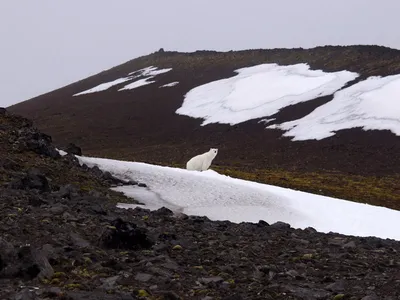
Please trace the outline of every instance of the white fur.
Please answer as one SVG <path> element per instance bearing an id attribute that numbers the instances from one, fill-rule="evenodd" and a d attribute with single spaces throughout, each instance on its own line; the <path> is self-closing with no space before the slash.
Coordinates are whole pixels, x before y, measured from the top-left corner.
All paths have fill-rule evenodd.
<path id="1" fill-rule="evenodd" d="M 216 156 L 218 152 L 218 148 L 210 148 L 210 150 L 209 151 L 199 155 L 195 156 L 188 161 L 186 165 L 186 169 L 190 170 L 203 171 L 207 170 L 210 166 L 213 160 Z"/>

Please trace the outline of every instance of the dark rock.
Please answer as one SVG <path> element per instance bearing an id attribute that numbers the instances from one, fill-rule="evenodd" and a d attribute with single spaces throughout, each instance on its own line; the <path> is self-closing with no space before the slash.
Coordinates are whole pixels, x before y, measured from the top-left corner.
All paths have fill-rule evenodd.
<path id="1" fill-rule="evenodd" d="M 38 207 L 44 204 L 47 204 L 48 202 L 38 195 L 31 195 L 29 198 L 29 205 L 36 207 Z M 20 186 L 22 189 L 22 184 Z M 19 183 L 21 182 L 19 181 L 18 181 Z"/>
<path id="2" fill-rule="evenodd" d="M 57 194 L 59 196 L 62 198 L 66 198 L 70 199 L 77 196 L 78 195 L 78 191 L 77 187 L 71 184 L 68 184 L 61 187 L 60 188 Z"/>
<path id="3" fill-rule="evenodd" d="M 91 168 L 90 171 L 95 175 L 99 177 L 102 177 L 103 173 L 98 166 L 95 166 Z"/>
<path id="4" fill-rule="evenodd" d="M 218 276 L 213 276 L 215 277 L 207 277 L 199 278 L 199 280 L 198 281 L 203 284 L 218 283 L 220 283 L 224 281 L 223 278 Z"/>
<path id="5" fill-rule="evenodd" d="M 260 221 L 256 224 L 260 227 L 264 227 L 269 226 L 269 222 L 268 224 L 267 222 L 263 220 L 258 220 Z"/>
<path id="6" fill-rule="evenodd" d="M 108 181 L 112 184 L 121 185 L 126 185 L 129 183 L 125 181 L 113 176 L 109 171 L 107 171 L 102 174 L 102 178 Z"/>
<path id="7" fill-rule="evenodd" d="M 102 238 L 104 246 L 108 248 L 131 249 L 150 249 L 154 244 L 147 235 L 146 231 L 142 228 L 138 228 L 135 224 L 123 221 L 123 220 L 119 218 L 112 222 L 112 225 L 116 229 L 109 229 Z"/>
<path id="8" fill-rule="evenodd" d="M 49 208 L 48 211 L 54 215 L 60 215 L 64 213 L 65 211 L 69 210 L 69 207 L 65 205 L 61 204 L 55 204 L 55 205 Z"/>
<path id="9" fill-rule="evenodd" d="M 34 290 L 30 290 L 29 288 L 23 288 L 20 292 L 16 294 L 14 299 L 17 300 L 33 300 L 38 299 L 38 298 Z"/>
<path id="10" fill-rule="evenodd" d="M 54 271 L 47 258 L 44 251 L 42 250 L 35 249 L 29 246 L 24 246 L 19 249 L 17 255 L 17 260 L 12 262 L 18 272 L 14 275 L 22 278 L 33 279 L 37 277 L 40 279 L 51 279 L 54 273 Z"/>
<path id="11" fill-rule="evenodd" d="M 155 215 L 160 216 L 172 216 L 173 214 L 172 210 L 169 209 L 165 207 L 162 207 L 153 212 Z"/>
<path id="12" fill-rule="evenodd" d="M 141 187 L 147 187 L 147 185 L 143 183 L 139 183 L 138 186 Z"/>
<path id="13" fill-rule="evenodd" d="M 322 299 L 328 299 L 328 298 L 331 294 L 328 292 L 323 290 L 317 289 L 299 287 L 288 285 L 284 286 L 284 288 L 293 295 L 300 298 L 301 299 L 313 300 Z"/>
<path id="14" fill-rule="evenodd" d="M 68 144 L 65 150 L 67 153 L 80 156 L 82 155 L 82 151 L 80 147 L 79 147 L 73 143 L 69 143 L 71 144 Z"/>
<path id="15" fill-rule="evenodd" d="M 349 249 L 353 249 L 356 248 L 356 245 L 354 241 L 351 241 L 343 245 L 343 248 Z"/>
<path id="16" fill-rule="evenodd" d="M 17 180 L 11 183 L 11 187 L 17 189 L 36 189 L 40 191 L 41 192 L 46 192 L 50 191 L 50 187 L 48 181 L 46 177 L 40 170 L 34 168 L 29 170 L 26 176 L 19 180 Z"/>
<path id="17" fill-rule="evenodd" d="M 22 166 L 16 162 L 8 158 L 7 158 L 0 160 L 0 167 L 2 167 L 7 170 L 17 171 L 22 169 Z"/>
<path id="18" fill-rule="evenodd" d="M 72 233 L 74 232 L 70 233 L 70 238 L 73 244 L 78 247 L 81 248 L 86 248 L 90 247 L 90 243 L 84 239 L 79 235 L 76 233 Z"/>
<path id="19" fill-rule="evenodd" d="M 58 158 L 62 156 L 59 153 L 51 143 L 52 142 L 52 138 L 48 135 L 41 133 L 36 132 L 34 133 L 29 133 L 25 136 L 22 136 L 19 140 L 20 144 L 21 142 L 25 144 L 27 149 L 35 152 L 38 154 L 48 156 L 52 158 Z"/>
<path id="20" fill-rule="evenodd" d="M 277 222 L 270 225 L 270 227 L 274 229 L 289 229 L 291 227 L 290 224 L 285 223 L 280 221 Z"/>
<path id="21" fill-rule="evenodd" d="M 134 278 L 135 278 L 135 280 L 142 282 L 146 282 L 150 280 L 153 276 L 154 275 L 143 273 L 137 273 Z"/>
<path id="22" fill-rule="evenodd" d="M 368 295 L 360 299 L 363 300 L 380 300 L 381 298 L 374 294 L 370 295 Z"/>
<path id="23" fill-rule="evenodd" d="M 0 107 L 0 115 L 4 115 L 8 112 L 7 111 L 4 107 Z"/>
<path id="24" fill-rule="evenodd" d="M 232 294 L 234 295 L 229 295 L 221 299 L 224 300 L 245 300 L 245 298 L 239 294 Z"/>
<path id="25" fill-rule="evenodd" d="M 45 296 L 52 298 L 56 298 L 61 296 L 62 294 L 62 290 L 58 287 L 51 287 L 47 289 L 46 289 L 43 294 Z"/>
<path id="26" fill-rule="evenodd" d="M 342 280 L 329 284 L 330 285 L 326 286 L 326 289 L 335 292 L 343 292 L 345 289 L 345 284 L 343 280 Z"/>
<path id="27" fill-rule="evenodd" d="M 179 295 L 172 291 L 167 291 L 162 293 L 163 295 L 163 299 L 166 300 L 180 300 L 181 298 L 180 299 Z"/>
<path id="28" fill-rule="evenodd" d="M 344 245 L 347 241 L 346 239 L 342 238 L 333 238 L 328 240 L 328 245 L 339 246 L 344 246 Z"/>
<path id="29" fill-rule="evenodd" d="M 110 290 L 114 288 L 116 288 L 115 287 L 120 276 L 114 276 L 104 279 L 101 280 L 102 282 L 101 288 L 106 290 Z"/>

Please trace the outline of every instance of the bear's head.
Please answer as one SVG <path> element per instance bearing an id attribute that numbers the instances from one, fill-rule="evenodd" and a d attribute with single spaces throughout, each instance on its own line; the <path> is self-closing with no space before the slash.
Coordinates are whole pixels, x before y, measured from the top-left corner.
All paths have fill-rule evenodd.
<path id="1" fill-rule="evenodd" d="M 209 153 L 211 153 L 214 158 L 216 156 L 218 152 L 218 148 L 210 148 Z"/>

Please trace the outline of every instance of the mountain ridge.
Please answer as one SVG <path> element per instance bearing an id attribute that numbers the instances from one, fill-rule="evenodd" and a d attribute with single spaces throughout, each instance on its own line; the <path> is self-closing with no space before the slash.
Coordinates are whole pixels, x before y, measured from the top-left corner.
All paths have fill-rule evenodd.
<path id="1" fill-rule="evenodd" d="M 324 178 L 345 176 L 349 181 L 354 175 L 366 178 L 382 178 L 388 182 L 393 181 L 400 172 L 400 138 L 388 130 L 372 130 L 366 131 L 356 128 L 341 130 L 331 137 L 322 140 L 294 141 L 282 136 L 285 131 L 266 129 L 258 118 L 231 126 L 226 124 L 211 124 L 200 126 L 202 120 L 176 114 L 176 110 L 181 106 L 187 92 L 200 85 L 234 76 L 237 69 L 265 63 L 275 63 L 279 65 L 290 65 L 307 62 L 311 70 L 319 69 L 325 72 L 346 71 L 356 72 L 361 75 L 349 84 L 354 84 L 371 76 L 384 76 L 400 74 L 400 50 L 380 46 L 324 46 L 306 49 L 263 49 L 232 51 L 198 51 L 186 53 L 174 51 L 160 51 L 136 58 L 65 87 L 12 106 L 7 109 L 32 119 L 42 131 L 53 136 L 55 143 L 61 147 L 70 142 L 78 144 L 87 155 L 139 161 L 159 164 L 183 166 L 189 158 L 216 146 L 220 151 L 214 163 L 215 168 L 227 172 L 243 172 L 250 177 L 253 169 L 264 174 L 266 170 L 275 170 L 276 174 L 290 173 L 287 181 L 259 176 L 264 182 L 293 187 L 299 187 L 296 183 L 298 172 L 324 174 Z M 109 81 L 128 76 L 131 72 L 152 66 L 159 68 L 173 68 L 170 72 L 158 75 L 154 78 L 157 82 L 124 92 L 117 90 L 132 81 L 125 82 L 100 92 L 74 97 L 73 95 Z M 322 105 L 331 101 L 333 96 L 329 95 L 285 107 L 269 118 L 276 118 L 275 122 L 280 123 L 303 117 Z M 363 201 L 363 197 L 372 197 L 358 189 L 354 191 L 349 188 L 345 194 L 335 192 L 331 195 Z M 397 199 L 395 191 L 400 187 L 394 182 L 389 189 L 376 179 L 375 183 L 380 188 L 390 190 L 390 196 L 382 191 L 380 196 L 374 193 L 374 197 L 387 201 L 387 197 Z M 307 174 L 300 188 L 313 191 L 318 190 Z M 174 81 L 180 83 L 170 88 L 158 87 Z M 334 179 L 328 187 L 330 194 L 337 184 Z M 366 190 L 371 193 L 372 188 Z"/>

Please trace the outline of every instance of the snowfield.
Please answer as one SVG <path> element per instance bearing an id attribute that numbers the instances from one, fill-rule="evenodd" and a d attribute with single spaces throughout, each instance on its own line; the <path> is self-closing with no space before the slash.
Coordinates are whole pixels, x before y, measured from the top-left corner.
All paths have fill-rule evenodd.
<path id="1" fill-rule="evenodd" d="M 144 163 L 120 161 L 107 159 L 77 156 L 81 164 L 85 164 L 91 167 L 97 166 L 104 171 L 108 171 L 118 178 L 135 180 L 146 183 L 147 189 L 136 186 L 127 186 L 114 188 L 146 204 L 144 208 L 157 209 L 164 206 L 176 212 L 180 212 L 190 215 L 206 216 L 213 220 L 229 220 L 233 222 L 257 222 L 262 219 L 269 223 L 280 221 L 288 223 L 295 228 L 301 228 L 312 227 L 321 232 L 336 232 L 349 235 L 362 236 L 373 236 L 400 240 L 400 211 L 328 197 L 233 178 L 219 174 L 211 170 L 204 172 L 189 171 L 184 169 L 158 166 Z M 122 203 L 117 206 L 124 208 L 133 208 L 139 205 L 126 204 Z"/>
<path id="2" fill-rule="evenodd" d="M 315 99 L 315 98 L 332 94 L 348 82 L 357 78 L 359 74 L 347 71 L 328 73 L 321 70 L 311 70 L 308 64 L 300 64 L 285 66 L 274 64 L 262 64 L 235 70 L 238 74 L 233 77 L 212 82 L 199 86 L 189 91 L 185 96 L 182 106 L 176 110 L 177 114 L 191 117 L 204 119 L 202 126 L 212 123 L 224 123 L 232 125 L 250 120 L 272 115 L 287 106 Z"/>
<path id="3" fill-rule="evenodd" d="M 400 75 L 394 75 L 385 77 L 371 77 L 367 79 L 335 93 L 333 100 L 317 108 L 312 112 L 303 118 L 289 122 L 286 122 L 278 125 L 274 124 L 267 127 L 272 129 L 277 128 L 288 131 L 283 135 L 293 137 L 292 140 L 323 139 L 332 136 L 339 130 L 360 127 L 366 130 L 389 130 L 400 137 Z"/>
<path id="4" fill-rule="evenodd" d="M 77 96 L 91 93 L 104 91 L 116 85 L 135 79 L 140 77 L 147 76 L 147 77 L 138 80 L 129 84 L 118 90 L 119 91 L 130 90 L 146 85 L 156 82 L 148 80 L 160 74 L 166 73 L 172 70 L 172 68 L 160 69 L 151 65 L 150 67 L 145 68 L 129 73 L 127 77 L 117 79 L 109 82 L 103 83 L 97 86 L 90 89 L 73 95 L 73 96 Z"/>

